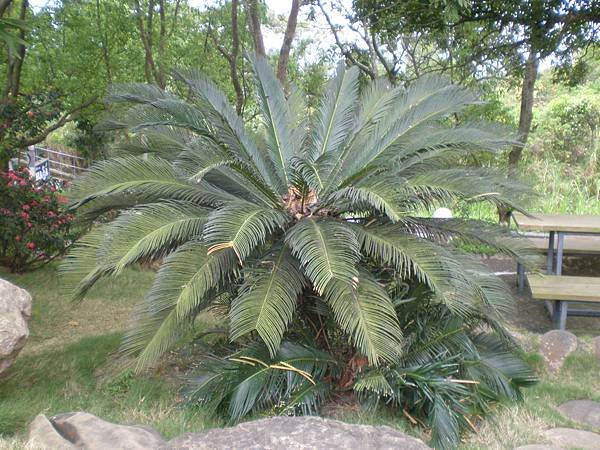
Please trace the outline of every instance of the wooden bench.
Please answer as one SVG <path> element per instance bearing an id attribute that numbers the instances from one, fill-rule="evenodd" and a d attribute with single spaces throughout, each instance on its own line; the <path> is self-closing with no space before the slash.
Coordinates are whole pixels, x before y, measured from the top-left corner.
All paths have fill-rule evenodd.
<path id="1" fill-rule="evenodd" d="M 593 254 L 600 254 L 600 236 L 584 236 L 570 235 L 565 238 L 563 252 L 565 254 L 584 254 L 588 255 Z M 548 237 L 539 237 L 526 237 L 532 243 L 533 247 L 541 252 L 547 252 L 548 248 Z"/>
<path id="2" fill-rule="evenodd" d="M 594 277 L 566 276 L 531 274 L 527 277 L 533 300 L 555 301 L 552 310 L 552 317 L 557 327 L 563 331 L 565 328 L 569 302 L 579 302 L 596 303 L 600 306 L 600 278 Z M 578 310 L 571 310 L 571 316 L 591 316 L 600 317 L 600 310 Z"/>
<path id="3" fill-rule="evenodd" d="M 595 255 L 600 254 L 600 236 L 583 236 L 571 235 L 566 237 L 564 241 L 563 254 L 568 255 Z M 547 253 L 548 247 L 548 237 L 542 236 L 537 236 L 533 237 L 527 236 L 527 238 L 534 248 L 542 253 Z M 518 290 L 520 293 L 523 291 L 525 270 L 521 264 L 517 264 L 517 280 Z"/>

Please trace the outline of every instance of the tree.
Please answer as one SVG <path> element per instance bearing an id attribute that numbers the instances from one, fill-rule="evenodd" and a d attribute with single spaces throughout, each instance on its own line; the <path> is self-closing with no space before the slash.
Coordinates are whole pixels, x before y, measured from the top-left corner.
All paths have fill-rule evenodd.
<path id="1" fill-rule="evenodd" d="M 74 298 L 81 298 L 101 278 L 119 275 L 127 266 L 143 261 L 157 261 L 161 265 L 153 285 L 137 312 L 137 322 L 124 339 L 124 351 L 137 356 L 137 370 L 158 362 L 162 354 L 180 340 L 200 312 L 216 304 L 227 310 L 230 340 L 242 344 L 255 335 L 264 351 L 248 353 L 253 369 L 236 356 L 218 364 L 220 377 L 204 377 L 200 380 L 216 380 L 197 397 L 213 406 L 225 400 L 248 375 L 262 373 L 243 398 L 232 399 L 234 419 L 276 398 L 281 379 L 264 378 L 272 367 L 311 377 L 317 365 L 323 378 L 329 367 L 318 355 L 335 339 L 346 343 L 339 355 L 348 355 L 348 370 L 338 383 L 353 383 L 352 366 L 382 368 L 410 362 L 402 359 L 404 344 L 398 308 L 404 283 L 421 288 L 415 314 L 405 311 L 411 319 L 431 301 L 472 331 L 487 327 L 505 336 L 500 315 L 510 302 L 510 292 L 480 264 L 455 249 L 456 242 L 481 242 L 529 263 L 522 243 L 497 227 L 470 221 L 421 218 L 417 212 L 453 201 L 490 202 L 519 209 L 512 199 L 526 189 L 488 170 L 453 167 L 453 160 L 482 150 L 494 153 L 513 141 L 502 129 L 490 125 L 465 123 L 452 127 L 443 124 L 445 117 L 479 101 L 474 92 L 437 77 L 424 77 L 406 89 L 375 81 L 359 92 L 359 70 L 340 65 L 310 123 L 301 95 L 292 92 L 289 98 L 265 59 L 257 56 L 252 63 L 262 124 L 256 135 L 249 133 L 224 96 L 207 78 L 193 71 L 175 73 L 190 99 L 189 103 L 154 85 L 121 86 L 112 92 L 110 101 L 132 103 L 130 110 L 106 124 L 108 129 L 128 129 L 133 138 L 122 150 L 130 154 L 99 163 L 73 184 L 72 203 L 82 220 L 92 222 L 112 210 L 111 221 L 93 229 L 70 254 L 62 269 L 63 281 Z M 456 443 L 460 421 L 449 411 L 436 431 L 445 437 L 438 442 Z M 306 357 L 306 347 L 283 342 L 293 322 L 297 334 L 308 335 L 320 350 Z M 489 401 L 500 386 L 511 394 L 515 388 L 503 368 L 494 369 L 498 383 L 481 402 Z M 457 366 L 434 360 L 431 367 L 421 367 L 439 387 L 439 370 Z M 307 408 L 316 401 L 312 389 L 302 402 Z M 432 323 L 439 323 L 442 312 L 430 312 Z M 483 384 L 488 370 L 477 364 Z M 304 369 L 282 363 L 293 363 L 305 359 Z M 374 385 L 365 381 L 360 389 L 371 391 Z M 450 392 L 468 395 L 469 390 L 455 390 L 449 385 Z M 431 396 L 418 403 L 433 405 Z M 497 352 L 510 352 L 503 343 Z"/>
<path id="2" fill-rule="evenodd" d="M 473 70 L 481 70 L 481 64 L 485 61 L 496 61 L 510 74 L 520 74 L 522 84 L 519 123 L 520 144 L 513 147 L 508 156 L 509 173 L 516 173 L 523 146 L 527 142 L 533 115 L 533 98 L 540 59 L 551 57 L 567 62 L 580 50 L 595 42 L 600 28 L 600 6 L 596 0 L 579 0 L 568 2 L 557 0 L 529 0 L 516 2 L 503 0 L 473 1 L 456 0 L 420 2 L 416 0 L 388 2 L 377 0 L 358 0 L 356 4 L 359 17 L 367 21 L 374 32 L 395 36 L 416 32 L 424 32 L 438 39 L 452 40 L 453 45 L 443 49 L 460 48 L 467 50 L 465 63 L 471 61 Z"/>
<path id="3" fill-rule="evenodd" d="M 303 1 L 301 0 L 292 0 L 290 11 L 282 43 L 279 54 L 277 69 L 277 77 L 282 84 L 286 86 L 287 82 L 289 59 L 293 40 L 295 36 L 299 11 Z M 249 17 L 249 24 L 253 37 L 255 51 L 257 55 L 265 56 L 265 51 L 261 27 L 261 24 L 257 0 L 247 0 L 247 13 Z"/>

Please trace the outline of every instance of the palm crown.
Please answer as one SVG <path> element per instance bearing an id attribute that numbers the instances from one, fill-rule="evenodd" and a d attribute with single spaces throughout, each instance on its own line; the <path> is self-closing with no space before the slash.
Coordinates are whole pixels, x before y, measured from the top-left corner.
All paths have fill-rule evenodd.
<path id="1" fill-rule="evenodd" d="M 125 339 L 124 348 L 139 355 L 139 368 L 154 361 L 176 342 L 198 313 L 229 293 L 229 328 L 232 341 L 255 332 L 275 355 L 300 302 L 319 302 L 329 308 L 339 328 L 372 366 L 395 361 L 402 352 L 402 333 L 395 310 L 394 292 L 381 283 L 382 276 L 424 284 L 435 298 L 463 317 L 481 317 L 494 328 L 510 300 L 503 284 L 475 261 L 456 251 L 454 242 L 480 241 L 521 259 L 525 255 L 522 244 L 492 226 L 473 221 L 427 218 L 427 210 L 459 200 L 484 201 L 519 209 L 513 201 L 524 189 L 486 169 L 461 167 L 456 162 L 478 151 L 497 151 L 512 140 L 502 129 L 481 123 L 452 124 L 451 116 L 479 100 L 473 92 L 438 77 L 424 77 L 405 89 L 377 81 L 360 89 L 358 70 L 340 65 L 329 83 L 317 111 L 309 112 L 299 91 L 287 97 L 265 59 L 252 59 L 261 121 L 254 132 L 247 129 L 222 94 L 208 79 L 196 73 L 176 73 L 176 78 L 185 88 L 186 100 L 151 85 L 130 85 L 115 89 L 109 99 L 132 104 L 122 119 L 112 119 L 107 127 L 129 129 L 130 135 L 122 156 L 99 163 L 73 185 L 72 198 L 82 217 L 93 220 L 111 210 L 123 211 L 112 221 L 95 227 L 73 250 L 62 269 L 73 296 L 81 298 L 100 277 L 119 274 L 124 268 L 139 261 L 158 260 L 161 265 L 151 289 L 137 311 L 137 320 Z"/>

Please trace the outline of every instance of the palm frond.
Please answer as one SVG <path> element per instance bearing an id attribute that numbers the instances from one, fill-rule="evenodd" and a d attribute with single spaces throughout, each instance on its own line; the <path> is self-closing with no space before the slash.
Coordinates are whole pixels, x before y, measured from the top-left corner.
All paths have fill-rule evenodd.
<path id="1" fill-rule="evenodd" d="M 302 142 L 293 142 L 292 137 L 292 131 L 290 127 L 292 122 L 288 104 L 285 98 L 283 88 L 264 57 L 256 56 L 250 58 L 255 77 L 255 83 L 262 121 L 266 132 L 266 143 L 271 159 L 278 171 L 279 176 L 283 182 L 283 188 L 291 185 L 291 178 L 289 164 L 292 157 L 298 153 L 298 146 Z M 287 189 L 279 191 L 282 195 Z"/>
<path id="2" fill-rule="evenodd" d="M 191 402 L 202 406 L 204 410 L 213 413 L 219 410 L 225 410 L 230 422 L 236 422 L 248 414 L 274 407 L 287 414 L 314 414 L 325 394 L 330 388 L 330 384 L 319 380 L 327 373 L 335 369 L 337 362 L 329 355 L 316 349 L 289 342 L 283 342 L 276 357 L 270 357 L 266 347 L 255 345 L 243 350 L 226 358 L 217 358 L 205 359 L 200 368 L 200 375 L 192 381 Z"/>
<path id="3" fill-rule="evenodd" d="M 174 74 L 177 79 L 185 83 L 193 94 L 198 106 L 211 123 L 211 136 L 224 145 L 241 159 L 247 163 L 255 167 L 257 172 L 274 191 L 284 192 L 286 188 L 281 179 L 276 176 L 272 162 L 263 155 L 246 131 L 240 117 L 235 112 L 222 92 L 205 76 L 195 71 L 181 72 L 177 70 Z"/>
<path id="4" fill-rule="evenodd" d="M 110 225 L 110 246 L 108 250 L 111 259 L 115 260 L 114 266 L 116 275 L 125 267 L 140 260 L 150 257 L 154 259 L 163 255 L 187 241 L 200 237 L 210 210 L 189 203 L 179 202 L 164 202 L 144 205 L 128 210 Z"/>
<path id="5" fill-rule="evenodd" d="M 341 222 L 335 220 L 307 218 L 300 221 L 287 232 L 285 239 L 286 244 L 290 246 L 293 254 L 300 262 L 305 273 L 312 283 L 316 291 L 320 294 L 324 293 L 327 285 L 332 281 L 339 281 L 344 284 L 355 285 L 357 281 L 358 273 L 356 266 L 359 259 L 358 242 L 352 229 Z"/>
<path id="6" fill-rule="evenodd" d="M 338 65 L 336 74 L 329 82 L 314 125 L 312 127 L 310 158 L 316 160 L 324 155 L 329 155 L 340 151 L 343 144 L 351 133 L 356 113 L 358 94 L 358 81 L 359 69 L 354 66 L 348 69 L 344 68 L 344 63 L 342 60 Z M 325 167 L 324 174 L 330 172 Z"/>
<path id="7" fill-rule="evenodd" d="M 77 241 L 63 260 L 59 268 L 59 272 L 61 280 L 61 289 L 66 295 L 74 300 L 82 300 L 88 292 L 98 280 L 105 276 L 110 275 L 114 267 L 106 262 L 102 249 L 106 242 L 107 232 L 108 225 L 104 224 L 95 227 Z"/>
<path id="8" fill-rule="evenodd" d="M 393 223 L 401 220 L 406 215 L 406 211 L 402 208 L 400 200 L 401 200 L 405 191 L 404 186 L 398 182 L 397 178 L 392 180 L 386 177 L 381 177 L 377 180 L 370 180 L 357 186 L 349 186 L 341 189 L 335 192 L 331 195 L 331 201 L 335 202 L 339 200 L 346 199 L 351 202 L 351 206 L 344 207 L 360 211 L 360 205 L 365 204 L 377 211 L 386 215 Z"/>
<path id="9" fill-rule="evenodd" d="M 96 163 L 91 170 L 75 181 L 69 194 L 74 207 L 78 208 L 106 197 L 112 197 L 116 205 L 120 205 L 120 200 L 124 197 L 133 202 L 150 202 L 162 199 L 179 200 L 194 202 L 200 204 L 213 204 L 237 199 L 225 192 L 206 184 L 191 185 L 180 178 L 169 161 L 150 155 L 146 160 L 131 156 L 121 158 L 116 158 Z M 106 209 L 112 201 L 102 202 L 102 210 Z M 90 213 L 94 210 L 94 205 L 87 205 Z"/>
<path id="10" fill-rule="evenodd" d="M 299 268 L 297 263 L 291 255 L 288 248 L 284 246 L 273 251 L 269 257 L 262 259 L 259 266 L 246 272 L 244 282 L 237 297 L 233 300 L 229 316 L 230 320 L 230 337 L 233 341 L 255 330 L 265 343 L 272 358 L 277 353 L 282 338 L 287 329 L 296 308 L 297 299 L 305 284 L 304 277 Z"/>
<path id="11" fill-rule="evenodd" d="M 349 337 L 358 350 L 367 357 L 371 365 L 376 366 L 385 362 L 392 363 L 398 360 L 402 351 L 402 334 L 394 306 L 385 289 L 380 285 L 364 271 L 358 279 L 357 288 L 350 284 L 334 280 L 325 287 L 325 298 L 333 313 L 335 319 L 339 326 Z"/>
<path id="12" fill-rule="evenodd" d="M 264 208 L 250 203 L 237 202 L 216 210 L 211 214 L 205 227 L 204 239 L 210 246 L 209 251 L 210 253 L 229 248 L 234 250 L 240 261 L 244 260 L 257 246 L 265 242 L 266 237 L 278 229 L 283 229 L 289 219 L 288 214 L 280 210 Z"/>
<path id="13" fill-rule="evenodd" d="M 137 356 L 136 368 L 140 370 L 155 363 L 161 355 L 177 343 L 200 310 L 208 306 L 213 297 L 230 279 L 234 278 L 238 268 L 236 257 L 231 250 L 212 255 L 207 254 L 207 247 L 200 242 L 190 241 L 169 255 L 162 265 L 150 290 L 143 301 L 136 308 L 132 326 L 123 339 L 122 349 L 124 353 Z"/>

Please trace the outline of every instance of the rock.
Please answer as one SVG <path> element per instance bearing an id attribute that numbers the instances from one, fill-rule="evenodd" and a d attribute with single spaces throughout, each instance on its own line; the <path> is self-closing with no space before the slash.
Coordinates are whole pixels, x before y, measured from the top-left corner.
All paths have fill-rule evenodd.
<path id="1" fill-rule="evenodd" d="M 558 447 L 553 445 L 543 444 L 530 444 L 532 445 L 527 445 L 518 447 L 513 450 L 564 450 L 562 447 Z"/>
<path id="2" fill-rule="evenodd" d="M 540 343 L 540 351 L 550 372 L 557 372 L 562 366 L 566 357 L 573 352 L 577 350 L 578 346 L 578 341 L 576 336 L 568 331 L 557 330 L 553 330 L 542 335 Z"/>
<path id="3" fill-rule="evenodd" d="M 0 279 L 0 376 L 4 372 L 12 365 L 18 354 L 23 347 L 29 334 L 27 325 L 27 321 L 31 315 L 31 306 L 32 302 L 31 295 L 25 290 L 20 288 L 5 280 Z"/>
<path id="4" fill-rule="evenodd" d="M 39 414 L 30 425 L 28 439 L 25 448 L 43 450 L 74 450 L 78 448 L 75 445 L 60 435 L 44 414 Z"/>
<path id="5" fill-rule="evenodd" d="M 595 354 L 596 358 L 600 364 L 600 336 L 596 336 L 592 341 L 594 354 Z"/>
<path id="6" fill-rule="evenodd" d="M 61 449 L 84 448 L 88 450 L 149 450 L 156 449 L 167 443 L 153 428 L 142 426 L 132 426 L 115 424 L 103 420 L 91 414 L 83 412 L 59 414 L 47 421 L 44 416 L 38 416 L 30 426 L 30 442 L 33 438 L 33 448 L 52 449 Z M 64 441 L 59 441 L 58 436 L 62 437 Z"/>
<path id="7" fill-rule="evenodd" d="M 574 421 L 590 425 L 593 427 L 600 429 L 600 403 L 588 400 L 571 400 L 559 406 L 558 409 L 562 414 Z"/>
<path id="8" fill-rule="evenodd" d="M 600 434 L 587 431 L 565 428 L 554 428 L 545 431 L 544 434 L 547 439 L 554 444 L 566 448 L 575 448 L 585 450 L 600 450 Z"/>
<path id="9" fill-rule="evenodd" d="M 276 417 L 243 423 L 229 428 L 209 430 L 203 433 L 187 433 L 168 442 L 162 450 L 209 450 L 224 449 L 255 450 L 284 449 L 288 450 L 363 449 L 394 449 L 413 450 L 430 449 L 422 441 L 385 426 L 354 425 L 332 420 L 315 417 Z"/>

